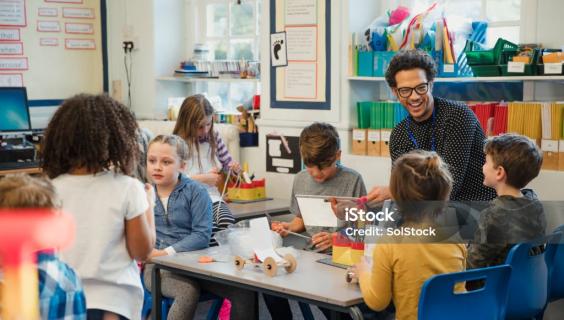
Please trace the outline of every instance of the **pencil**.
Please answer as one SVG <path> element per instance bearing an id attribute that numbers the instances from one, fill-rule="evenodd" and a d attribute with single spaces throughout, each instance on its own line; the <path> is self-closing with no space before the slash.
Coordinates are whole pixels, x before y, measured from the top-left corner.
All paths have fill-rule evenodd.
<path id="1" fill-rule="evenodd" d="M 288 234 L 291 234 L 305 239 L 310 240 L 311 240 L 311 237 L 298 233 L 290 231 L 287 231 Z"/>

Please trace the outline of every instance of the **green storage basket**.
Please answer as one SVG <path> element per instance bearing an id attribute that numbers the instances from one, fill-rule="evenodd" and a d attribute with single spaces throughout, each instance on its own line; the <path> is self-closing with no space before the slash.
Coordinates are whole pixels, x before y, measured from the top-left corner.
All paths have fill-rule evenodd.
<path id="1" fill-rule="evenodd" d="M 496 42 L 494 48 L 484 50 L 481 45 L 473 41 L 467 40 L 464 50 L 467 58 L 467 62 L 469 66 L 476 65 L 494 65 L 499 64 L 499 60 L 502 52 L 505 51 L 514 51 L 518 50 L 518 45 L 508 41 L 500 37 Z"/>
<path id="2" fill-rule="evenodd" d="M 518 52 L 516 51 L 509 51 L 506 53 L 504 52 L 502 62 L 501 68 L 501 72 L 502 76 L 533 76 L 538 74 L 537 65 L 537 61 L 539 53 L 539 49 L 534 49 L 532 58 L 530 63 L 525 65 L 523 73 L 509 72 L 508 69 L 507 61 L 511 61 L 512 56 Z"/>
<path id="3" fill-rule="evenodd" d="M 475 77 L 491 77 L 500 76 L 501 74 L 500 66 L 498 65 L 472 65 L 471 68 L 473 73 Z"/>

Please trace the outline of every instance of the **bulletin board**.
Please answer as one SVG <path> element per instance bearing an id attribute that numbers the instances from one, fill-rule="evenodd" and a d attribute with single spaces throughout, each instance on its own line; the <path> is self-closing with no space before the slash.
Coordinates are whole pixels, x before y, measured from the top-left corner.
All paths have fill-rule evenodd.
<path id="1" fill-rule="evenodd" d="M 271 62 L 270 77 L 270 108 L 307 109 L 330 110 L 330 83 L 331 75 L 330 64 L 331 60 L 330 55 L 330 16 L 331 0 L 270 0 L 270 34 L 285 32 L 287 65 L 274 67 Z"/>
<path id="2" fill-rule="evenodd" d="M 0 86 L 26 86 L 31 106 L 41 106 L 58 105 L 62 100 L 78 93 L 99 93 L 107 90 L 105 19 L 106 0 L 0 0 Z"/>

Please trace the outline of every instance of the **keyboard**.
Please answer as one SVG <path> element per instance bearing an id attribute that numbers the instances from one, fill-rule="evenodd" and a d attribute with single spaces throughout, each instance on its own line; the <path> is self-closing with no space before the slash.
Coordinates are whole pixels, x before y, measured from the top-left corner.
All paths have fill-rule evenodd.
<path id="1" fill-rule="evenodd" d="M 24 161 L 20 162 L 0 162 L 0 170 L 15 170 L 19 169 L 36 168 L 40 165 L 39 161 Z"/>

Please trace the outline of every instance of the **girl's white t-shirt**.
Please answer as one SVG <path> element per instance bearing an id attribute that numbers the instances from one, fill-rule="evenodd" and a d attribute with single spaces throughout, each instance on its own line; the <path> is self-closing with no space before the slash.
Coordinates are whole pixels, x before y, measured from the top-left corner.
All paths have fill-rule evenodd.
<path id="1" fill-rule="evenodd" d="M 111 311 L 133 320 L 140 319 L 143 300 L 143 291 L 140 279 L 140 273 L 136 261 L 130 257 L 126 247 L 125 232 L 125 221 L 135 218 L 146 211 L 148 204 L 143 186 L 137 179 L 120 174 L 107 171 L 92 175 L 74 175 L 64 174 L 52 180 L 62 204 L 63 211 L 75 217 L 76 226 L 76 237 L 73 245 L 61 252 L 61 258 L 77 272 L 82 281 L 86 297 L 87 308 Z"/>
<path id="2" fill-rule="evenodd" d="M 221 168 L 221 164 L 218 159 L 216 154 L 212 162 L 211 155 L 211 150 L 209 142 L 200 142 L 199 145 L 199 151 L 201 164 L 201 168 L 198 161 L 197 155 L 192 156 L 188 159 L 186 168 L 185 173 L 190 177 L 196 175 L 202 174 L 209 173 L 212 168 Z M 221 196 L 220 191 L 215 185 L 213 186 L 207 185 L 209 184 L 201 183 L 206 189 L 211 199 L 214 203 L 221 200 Z"/>

